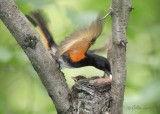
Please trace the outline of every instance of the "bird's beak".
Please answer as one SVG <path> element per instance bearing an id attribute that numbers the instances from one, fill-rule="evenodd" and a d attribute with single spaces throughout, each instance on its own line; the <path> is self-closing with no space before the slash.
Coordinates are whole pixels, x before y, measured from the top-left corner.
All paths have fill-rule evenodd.
<path id="1" fill-rule="evenodd" d="M 112 79 L 112 73 L 108 71 L 105 71 L 105 74 L 107 74 L 107 76 L 110 76 L 108 77 Z"/>

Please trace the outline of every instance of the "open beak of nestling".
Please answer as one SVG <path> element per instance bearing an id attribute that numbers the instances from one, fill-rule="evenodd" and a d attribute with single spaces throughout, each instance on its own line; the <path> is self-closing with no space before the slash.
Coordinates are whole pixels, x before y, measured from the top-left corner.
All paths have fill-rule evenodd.
<path id="1" fill-rule="evenodd" d="M 73 82 L 77 82 L 81 80 L 86 79 L 86 77 L 82 76 L 75 76 L 77 77 L 73 77 L 71 78 L 75 81 Z"/>
<path id="2" fill-rule="evenodd" d="M 75 78 L 77 77 L 72 77 L 72 78 L 74 81 L 75 82 L 79 81 Z"/>

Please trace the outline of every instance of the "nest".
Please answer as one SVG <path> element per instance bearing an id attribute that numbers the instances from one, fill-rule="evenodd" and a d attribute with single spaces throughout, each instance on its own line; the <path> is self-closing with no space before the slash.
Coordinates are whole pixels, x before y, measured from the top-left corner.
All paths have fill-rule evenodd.
<path id="1" fill-rule="evenodd" d="M 76 81 L 72 88 L 72 92 L 71 94 L 73 106 L 74 111 L 73 109 L 74 114 L 109 114 L 111 99 L 112 101 L 111 95 L 110 97 L 111 83 L 112 79 L 110 78 L 103 78 L 95 76 L 96 77 L 88 78 L 83 78 L 83 76 L 77 76 L 78 80 L 76 80 Z M 78 78 L 81 77 L 80 79 Z"/>

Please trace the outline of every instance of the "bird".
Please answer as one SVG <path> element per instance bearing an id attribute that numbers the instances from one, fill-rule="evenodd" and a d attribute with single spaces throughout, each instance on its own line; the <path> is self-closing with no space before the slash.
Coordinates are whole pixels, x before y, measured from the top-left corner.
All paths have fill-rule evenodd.
<path id="1" fill-rule="evenodd" d="M 94 53 L 91 53 L 89 49 L 91 45 L 95 43 L 96 40 L 100 35 L 102 31 L 103 27 L 104 20 L 102 17 L 102 15 L 97 16 L 96 20 L 95 20 L 88 26 L 81 29 L 79 29 L 70 34 L 68 37 L 67 36 L 63 42 L 59 45 L 56 44 L 53 37 L 49 31 L 48 27 L 47 29 L 47 24 L 43 16 L 42 15 L 41 11 L 33 11 L 35 12 L 31 12 L 30 15 L 26 15 L 26 16 L 30 22 L 34 25 L 40 37 L 42 42 L 46 49 L 48 49 L 51 53 L 56 59 L 60 65 L 62 67 L 73 68 L 77 68 L 89 66 L 92 66 L 100 70 L 104 71 L 104 73 L 111 77 L 112 77 L 111 68 L 110 63 L 107 58 L 101 56 Z"/>
<path id="2" fill-rule="evenodd" d="M 88 79 L 84 76 L 80 75 L 76 76 L 71 78 L 75 81 L 74 82 L 82 81 L 80 80 Z"/>

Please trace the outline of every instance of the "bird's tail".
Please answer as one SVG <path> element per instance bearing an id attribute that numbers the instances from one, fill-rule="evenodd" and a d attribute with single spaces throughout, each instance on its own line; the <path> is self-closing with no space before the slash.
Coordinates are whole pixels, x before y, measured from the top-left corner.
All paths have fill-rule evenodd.
<path id="1" fill-rule="evenodd" d="M 47 24 L 45 20 L 40 12 L 41 11 L 34 11 L 36 12 L 31 12 L 31 15 L 26 15 L 26 16 L 31 23 L 35 26 L 36 30 L 40 36 L 42 42 L 46 49 L 54 51 L 57 47 L 57 45 L 54 40 L 52 36 L 47 27 Z"/>

